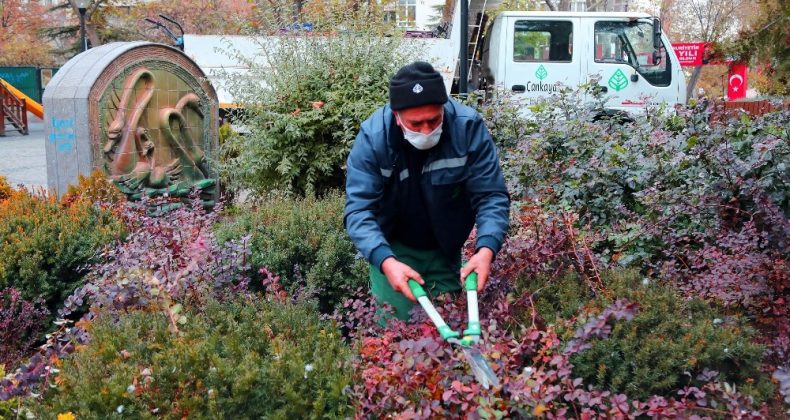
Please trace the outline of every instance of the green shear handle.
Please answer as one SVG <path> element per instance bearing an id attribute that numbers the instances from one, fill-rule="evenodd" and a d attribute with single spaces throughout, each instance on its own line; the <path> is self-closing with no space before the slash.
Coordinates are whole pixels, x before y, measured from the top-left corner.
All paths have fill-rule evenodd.
<path id="1" fill-rule="evenodd" d="M 437 328 L 442 338 L 452 344 L 460 345 L 469 363 L 473 373 L 478 382 L 482 384 L 484 388 L 488 389 L 490 385 L 499 386 L 499 382 L 494 373 L 479 350 L 471 346 L 480 340 L 481 330 L 479 319 L 477 294 L 478 278 L 476 272 L 472 272 L 466 277 L 464 287 L 467 294 L 468 306 L 468 328 L 463 331 L 463 336 L 449 327 L 430 301 L 425 291 L 421 285 L 412 279 L 407 280 L 410 289 Z"/>

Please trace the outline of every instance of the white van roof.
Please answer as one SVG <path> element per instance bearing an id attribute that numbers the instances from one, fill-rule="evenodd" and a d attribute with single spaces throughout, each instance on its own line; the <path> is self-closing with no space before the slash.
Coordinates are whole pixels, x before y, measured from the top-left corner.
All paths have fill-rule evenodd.
<path id="1" fill-rule="evenodd" d="M 571 17 L 576 18 L 595 17 L 599 18 L 603 17 L 608 18 L 652 18 L 650 14 L 639 12 L 580 12 L 558 11 L 505 11 L 500 13 L 497 17 L 513 16 L 518 17 L 523 17 L 527 16 L 532 17 Z"/>

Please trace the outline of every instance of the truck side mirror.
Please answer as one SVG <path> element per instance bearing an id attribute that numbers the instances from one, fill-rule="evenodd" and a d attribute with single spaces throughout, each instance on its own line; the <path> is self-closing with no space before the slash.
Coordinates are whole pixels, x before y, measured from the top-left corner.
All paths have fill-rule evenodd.
<path id="1" fill-rule="evenodd" d="M 657 18 L 653 18 L 653 46 L 656 51 L 660 50 L 662 45 L 661 38 L 661 21 Z"/>
<path id="2" fill-rule="evenodd" d="M 653 20 L 653 57 L 653 65 L 659 65 L 661 61 L 661 49 L 662 45 L 661 34 L 661 24 L 660 19 L 654 17 Z"/>

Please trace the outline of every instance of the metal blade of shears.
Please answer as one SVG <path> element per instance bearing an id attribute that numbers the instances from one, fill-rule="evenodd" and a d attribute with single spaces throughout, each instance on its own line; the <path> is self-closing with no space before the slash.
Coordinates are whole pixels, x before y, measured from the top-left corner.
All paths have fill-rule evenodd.
<path id="1" fill-rule="evenodd" d="M 463 346 L 462 349 L 477 381 L 487 390 L 492 385 L 496 387 L 499 386 L 499 382 L 495 374 L 488 364 L 481 352 L 475 348 Z"/>

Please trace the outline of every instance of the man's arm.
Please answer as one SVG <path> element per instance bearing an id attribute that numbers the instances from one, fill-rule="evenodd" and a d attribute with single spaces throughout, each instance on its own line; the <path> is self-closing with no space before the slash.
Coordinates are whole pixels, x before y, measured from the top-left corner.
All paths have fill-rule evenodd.
<path id="1" fill-rule="evenodd" d="M 365 258 L 374 266 L 381 268 L 381 263 L 387 258 L 394 255 L 377 222 L 374 211 L 380 204 L 384 188 L 384 177 L 369 138 L 365 134 L 364 130 L 360 130 L 347 160 L 346 201 L 344 216 L 344 224 L 352 241 Z"/>

